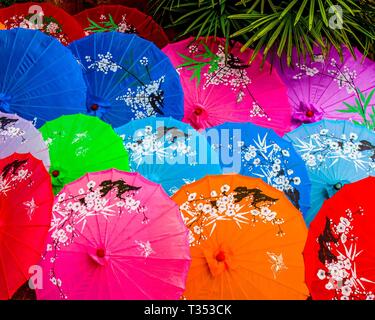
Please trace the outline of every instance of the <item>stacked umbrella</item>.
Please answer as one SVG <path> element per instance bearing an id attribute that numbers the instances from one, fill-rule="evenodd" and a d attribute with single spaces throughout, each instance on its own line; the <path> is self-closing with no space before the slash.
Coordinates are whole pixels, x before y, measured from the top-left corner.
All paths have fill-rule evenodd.
<path id="1" fill-rule="evenodd" d="M 375 64 L 369 60 L 355 60 L 346 49 L 341 60 L 333 48 L 326 55 L 316 50 L 314 56 L 287 69 L 284 56 L 271 73 L 271 64 L 256 55 L 251 63 L 252 49 L 241 51 L 242 45 L 214 37 L 184 40 L 170 44 L 162 28 L 150 17 L 136 9 L 119 6 L 101 6 L 81 12 L 75 18 L 49 4 L 28 3 L 0 9 L 0 299 L 19 298 L 27 287 L 40 299 L 304 299 L 310 295 L 315 299 L 373 299 L 375 278 L 373 241 L 367 235 L 374 231 L 371 200 L 360 193 L 374 189 L 375 151 L 375 122 L 370 102 L 374 94 Z"/>

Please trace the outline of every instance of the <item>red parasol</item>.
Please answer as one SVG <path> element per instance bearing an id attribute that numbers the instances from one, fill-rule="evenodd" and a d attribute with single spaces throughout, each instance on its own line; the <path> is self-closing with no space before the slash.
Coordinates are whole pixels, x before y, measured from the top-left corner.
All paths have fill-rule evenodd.
<path id="1" fill-rule="evenodd" d="M 346 185 L 330 199 L 326 201 L 322 208 L 311 224 L 307 241 L 304 252 L 306 271 L 306 282 L 310 290 L 313 299 L 324 300 L 328 299 L 341 300 L 375 300 L 375 257 L 374 253 L 375 243 L 373 235 L 375 231 L 375 204 L 372 198 L 372 194 L 375 187 L 375 177 L 370 177 L 358 182 Z"/>
<path id="2" fill-rule="evenodd" d="M 85 30 L 89 34 L 96 32 L 116 31 L 126 33 L 134 33 L 146 39 L 155 43 L 158 47 L 162 48 L 168 44 L 168 38 L 161 26 L 160 26 L 149 16 L 148 16 L 137 9 L 118 5 L 102 5 L 97 7 L 85 10 L 75 16 L 75 17 Z"/>
<path id="3" fill-rule="evenodd" d="M 0 10 L 0 24 L 4 25 L 6 29 L 11 29 L 20 27 L 30 29 L 37 29 L 45 33 L 58 39 L 62 44 L 67 45 L 71 42 L 79 39 L 85 36 L 85 33 L 79 23 L 70 15 L 67 12 L 60 8 L 48 3 L 26 2 L 28 3 L 16 4 Z"/>
<path id="4" fill-rule="evenodd" d="M 49 175 L 41 161 L 36 159 L 30 154 L 14 154 L 11 156 L 0 160 L 0 299 L 8 299 L 29 279 L 29 268 L 39 262 L 45 245 L 52 214 L 53 196 L 51 183 Z"/>

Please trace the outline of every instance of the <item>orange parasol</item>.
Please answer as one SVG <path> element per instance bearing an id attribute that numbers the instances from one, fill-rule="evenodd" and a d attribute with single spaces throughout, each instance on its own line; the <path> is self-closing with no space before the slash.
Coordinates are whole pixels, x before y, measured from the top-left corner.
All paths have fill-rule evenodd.
<path id="1" fill-rule="evenodd" d="M 186 225 L 190 230 L 190 242 L 192 263 L 187 282 L 187 288 L 184 295 L 186 299 L 202 300 L 241 299 L 307 299 L 308 291 L 304 281 L 304 265 L 302 253 L 307 236 L 307 230 L 302 215 L 289 201 L 283 193 L 271 187 L 260 179 L 236 175 L 208 176 L 194 183 L 185 186 L 172 197 L 178 203 Z"/>
<path id="2" fill-rule="evenodd" d="M 6 30 L 6 29 L 5 25 L 0 22 L 0 30 Z"/>

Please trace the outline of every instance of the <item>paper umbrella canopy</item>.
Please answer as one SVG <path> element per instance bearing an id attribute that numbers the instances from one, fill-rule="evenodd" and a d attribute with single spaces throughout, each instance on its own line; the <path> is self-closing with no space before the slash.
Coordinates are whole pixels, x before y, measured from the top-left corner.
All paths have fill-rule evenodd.
<path id="1" fill-rule="evenodd" d="M 219 162 L 218 154 L 211 147 L 204 135 L 200 134 L 189 125 L 181 122 L 172 118 L 150 118 L 133 121 L 115 130 L 122 137 L 124 145 L 130 156 L 130 165 L 132 170 L 138 172 L 151 181 L 161 184 L 166 192 L 170 195 L 176 192 L 179 188 L 185 184 L 194 182 L 209 174 L 220 174 L 222 171 Z"/>
<path id="2" fill-rule="evenodd" d="M 183 94 L 178 75 L 167 56 L 160 51 L 154 44 L 133 34 L 125 34 L 117 32 L 94 33 L 85 38 L 72 43 L 69 47 L 81 65 L 88 88 L 87 107 L 87 113 L 98 117 L 116 127 L 122 126 L 131 120 L 155 116 L 171 116 L 180 120 L 183 116 Z"/>
<path id="3" fill-rule="evenodd" d="M 0 112 L 15 113 L 28 120 L 32 120 L 38 128 L 46 121 L 53 119 L 63 114 L 79 113 L 85 110 L 86 88 L 80 68 L 70 51 L 53 38 L 46 35 L 39 31 L 20 29 L 13 29 L 0 31 L 0 45 L 2 49 L 0 53 Z"/>
<path id="4" fill-rule="evenodd" d="M 287 95 L 287 88 L 276 73 L 270 74 L 270 65 L 267 61 L 261 70 L 262 57 L 257 55 L 252 63 L 248 64 L 253 51 L 249 49 L 242 53 L 240 43 L 235 43 L 231 48 L 228 59 L 225 58 L 225 40 L 217 38 L 216 42 L 212 36 L 206 41 L 204 37 L 194 42 L 192 38 L 168 45 L 163 49 L 179 72 L 185 95 L 185 113 L 184 122 L 190 123 L 195 129 L 203 129 L 221 124 L 225 122 L 250 122 L 272 128 L 279 134 L 289 131 L 291 110 Z"/>
<path id="5" fill-rule="evenodd" d="M 312 185 L 311 190 L 311 207 L 308 213 L 304 216 L 307 223 L 309 224 L 319 210 L 324 201 L 341 189 L 343 185 L 360 180 L 375 173 L 375 133 L 362 126 L 353 124 L 347 121 L 322 120 L 322 121 L 306 125 L 303 125 L 285 136 L 286 139 L 292 142 L 295 149 L 301 156 L 306 164 Z"/>
<path id="6" fill-rule="evenodd" d="M 225 124 L 215 127 L 206 130 L 207 137 L 217 151 L 220 159 L 220 163 L 225 173 L 237 172 L 243 175 L 261 178 L 267 183 L 279 190 L 284 192 L 296 208 L 301 210 L 304 215 L 310 209 L 310 197 L 311 185 L 305 163 L 294 149 L 293 145 L 280 137 L 271 129 L 262 127 L 249 123 L 225 123 Z"/>
<path id="7" fill-rule="evenodd" d="M 30 121 L 25 120 L 16 115 L 6 114 L 0 112 L 0 160 L 15 153 L 30 153 L 35 157 L 43 161 L 45 167 L 48 170 L 50 166 L 50 160 L 47 146 L 44 141 L 41 134 Z"/>
<path id="8" fill-rule="evenodd" d="M 124 33 L 134 33 L 156 44 L 159 48 L 163 48 L 168 42 L 168 38 L 164 31 L 153 19 L 137 9 L 119 5 L 99 5 L 99 6 L 82 11 L 75 16 L 76 20 L 81 24 L 84 29 L 88 34 L 100 32 L 116 31 Z"/>
<path id="9" fill-rule="evenodd" d="M 362 120 L 360 115 L 355 113 L 339 112 L 346 109 L 344 103 L 355 104 L 355 100 L 359 95 L 359 90 L 366 96 L 375 86 L 375 63 L 364 57 L 358 50 L 354 50 L 356 57 L 355 59 L 347 48 L 342 49 L 343 53 L 342 62 L 336 49 L 332 46 L 329 52 L 325 55 L 321 52 L 320 48 L 314 48 L 314 58 L 306 57 L 306 62 L 298 61 L 296 48 L 293 52 L 292 57 L 294 62 L 291 68 L 286 68 L 286 58 L 281 60 L 281 65 L 279 59 L 275 59 L 275 68 L 288 87 L 288 92 L 289 100 L 293 108 L 292 121 L 292 127 L 294 128 L 304 123 L 309 123 L 316 122 L 323 119 Z"/>
<path id="10" fill-rule="evenodd" d="M 0 9 L 0 23 L 4 24 L 4 29 L 24 28 L 27 29 L 39 30 L 48 35 L 54 37 L 63 44 L 66 45 L 73 41 L 81 38 L 85 36 L 84 30 L 74 18 L 62 9 L 49 3 L 31 2 L 25 3 L 18 3 L 6 8 Z"/>
<path id="11" fill-rule="evenodd" d="M 166 194 L 159 185 L 152 183 L 136 173 L 127 173 L 113 170 L 86 175 L 65 187 L 55 199 L 52 223 L 45 256 L 41 264 L 44 270 L 44 288 L 36 291 L 38 299 L 75 299 L 92 300 L 99 299 L 144 300 L 153 299 L 168 300 L 179 299 L 185 288 L 186 277 L 190 262 L 188 235 L 177 206 Z"/>
<path id="12" fill-rule="evenodd" d="M 363 180 L 345 186 L 329 200 L 327 200 L 310 226 L 308 237 L 304 252 L 306 271 L 306 282 L 310 290 L 313 299 L 322 300 L 332 299 L 339 300 L 375 300 L 375 257 L 373 253 L 375 243 L 373 235 L 375 230 L 375 205 L 373 199 L 373 191 L 375 187 L 375 177 L 370 177 Z"/>
<path id="13" fill-rule="evenodd" d="M 208 176 L 192 184 L 183 187 L 171 198 L 179 204 L 186 225 L 190 232 L 190 242 L 192 262 L 184 295 L 187 299 L 205 300 L 238 299 L 306 299 L 308 294 L 305 284 L 302 252 L 307 236 L 307 230 L 301 214 L 291 203 L 284 194 L 268 185 L 260 179 L 236 175 L 220 175 L 216 176 Z"/>
<path id="14" fill-rule="evenodd" d="M 51 211 L 53 203 L 53 194 L 49 176 L 42 162 L 29 154 L 14 154 L 0 161 L 0 300 L 10 299 L 17 289 L 27 281 L 31 275 L 32 267 L 38 263 L 43 252 L 51 220 Z"/>
<path id="15" fill-rule="evenodd" d="M 121 140 L 110 126 L 99 119 L 94 117 L 83 115 L 71 115 L 69 116 L 63 116 L 47 123 L 40 129 L 44 139 L 48 146 L 51 160 L 51 164 L 50 173 L 55 194 L 60 191 L 63 186 L 79 178 L 87 173 L 105 170 L 113 168 L 129 171 L 128 154 L 124 148 Z"/>

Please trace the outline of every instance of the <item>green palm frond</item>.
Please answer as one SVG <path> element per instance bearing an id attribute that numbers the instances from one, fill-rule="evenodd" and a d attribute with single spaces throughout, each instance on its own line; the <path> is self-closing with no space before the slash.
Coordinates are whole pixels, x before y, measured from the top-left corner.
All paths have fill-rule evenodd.
<path id="1" fill-rule="evenodd" d="M 335 47 L 340 55 L 342 45 L 347 46 L 354 56 L 354 47 L 357 47 L 366 55 L 374 51 L 375 32 L 374 14 L 375 0 L 289 0 L 171 0 L 153 0 L 149 2 L 155 13 L 163 11 L 169 20 L 169 26 L 179 30 L 179 36 L 193 35 L 197 38 L 201 36 L 219 36 L 227 39 L 227 47 L 230 40 L 236 40 L 243 43 L 243 50 L 250 47 L 254 49 L 253 59 L 259 52 L 263 52 L 264 61 L 269 55 L 280 57 L 285 53 L 288 65 L 292 64 L 292 48 L 296 48 L 300 59 L 313 54 L 313 49 L 317 44 L 324 52 L 331 46 Z M 336 28 L 335 25 L 341 24 L 343 28 Z M 342 16 L 337 13 L 342 10 Z"/>

